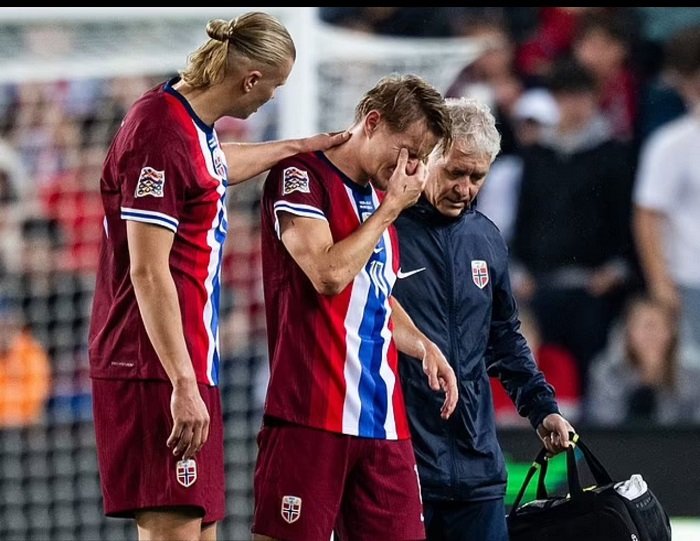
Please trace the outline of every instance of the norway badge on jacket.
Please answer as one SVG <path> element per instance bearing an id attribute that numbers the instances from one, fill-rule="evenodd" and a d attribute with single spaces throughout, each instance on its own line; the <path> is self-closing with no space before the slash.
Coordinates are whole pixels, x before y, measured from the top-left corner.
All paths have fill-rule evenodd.
<path id="1" fill-rule="evenodd" d="M 455 219 L 443 216 L 422 198 L 415 206 L 405 210 L 395 224 L 398 233 L 401 259 L 393 294 L 418 326 L 443 352 L 456 372 L 459 389 L 459 402 L 455 413 L 445 422 L 437 414 L 444 399 L 427 386 L 420 362 L 400 357 L 399 367 L 420 476 L 423 496 L 426 501 L 455 500 L 483 500 L 504 496 L 506 484 L 506 471 L 503 455 L 498 442 L 489 376 L 499 378 L 521 414 L 535 427 L 549 414 L 558 412 L 553 390 L 537 367 L 526 341 L 519 330 L 520 324 L 508 274 L 508 250 L 499 230 L 486 216 L 471 208 Z"/>

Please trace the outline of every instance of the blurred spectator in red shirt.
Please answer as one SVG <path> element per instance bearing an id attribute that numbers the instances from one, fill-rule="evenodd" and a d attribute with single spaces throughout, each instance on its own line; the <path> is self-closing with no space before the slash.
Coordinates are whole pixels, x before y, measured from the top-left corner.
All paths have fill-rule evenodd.
<path id="1" fill-rule="evenodd" d="M 81 150 L 79 164 L 75 167 L 58 173 L 41 189 L 40 196 L 47 217 L 56 221 L 65 237 L 62 260 L 63 270 L 94 272 L 99 256 L 100 241 L 102 233 L 104 212 L 99 191 L 99 182 L 105 150 L 100 146 Z"/>
<path id="2" fill-rule="evenodd" d="M 635 46 L 639 43 L 641 22 L 631 9 L 620 8 L 612 12 L 593 11 L 584 13 L 578 21 L 572 49 L 574 57 L 592 73 L 598 85 L 600 107 L 611 126 L 613 137 L 626 141 L 631 141 L 635 135 L 640 91 L 640 82 L 633 68 L 632 55 Z"/>
<path id="3" fill-rule="evenodd" d="M 539 13 L 539 23 L 535 28 L 531 36 L 523 40 L 517 49 L 516 62 L 517 69 L 527 80 L 539 83 L 547 77 L 553 64 L 560 58 L 567 55 L 570 51 L 580 15 L 589 10 L 598 10 L 607 8 L 577 7 L 542 7 Z"/>

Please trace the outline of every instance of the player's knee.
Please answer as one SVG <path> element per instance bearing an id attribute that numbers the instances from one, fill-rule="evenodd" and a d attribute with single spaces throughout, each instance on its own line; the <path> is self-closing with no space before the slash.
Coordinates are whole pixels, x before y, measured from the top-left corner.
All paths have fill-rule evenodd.
<path id="1" fill-rule="evenodd" d="M 136 518 L 139 541 L 201 541 L 201 513 L 198 509 L 183 508 L 170 510 L 144 511 L 137 513 Z"/>

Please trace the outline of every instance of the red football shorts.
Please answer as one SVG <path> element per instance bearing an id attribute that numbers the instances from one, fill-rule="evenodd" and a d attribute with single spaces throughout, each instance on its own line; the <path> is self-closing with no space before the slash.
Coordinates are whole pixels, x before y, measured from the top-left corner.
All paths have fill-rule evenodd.
<path id="1" fill-rule="evenodd" d="M 254 533 L 288 541 L 328 541 L 335 527 L 343 541 L 401 541 L 425 539 L 419 481 L 411 441 L 362 438 L 319 430 L 292 424 L 276 423 L 264 425 L 258 436 L 259 449 L 254 478 L 255 511 L 252 529 Z"/>
<path id="2" fill-rule="evenodd" d="M 152 508 L 179 506 L 188 506 L 201 509 L 204 525 L 221 520 L 225 514 L 225 480 L 223 456 L 223 423 L 219 388 L 199 384 L 199 389 L 210 415 L 210 428 L 208 440 L 192 462 L 181 462 L 181 457 L 175 457 L 166 443 L 173 425 L 170 411 L 171 385 L 168 381 L 148 380 L 120 380 L 92 379 L 93 407 L 100 479 L 105 515 L 113 517 L 133 517 L 135 511 Z"/>

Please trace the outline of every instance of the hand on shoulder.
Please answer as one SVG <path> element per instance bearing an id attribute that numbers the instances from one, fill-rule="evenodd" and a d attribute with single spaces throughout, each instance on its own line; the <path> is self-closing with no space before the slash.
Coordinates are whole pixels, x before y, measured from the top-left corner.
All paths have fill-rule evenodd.
<path id="1" fill-rule="evenodd" d="M 302 152 L 324 151 L 330 148 L 341 145 L 349 140 L 352 134 L 346 130 L 341 132 L 321 133 L 301 139 L 301 144 Z"/>

